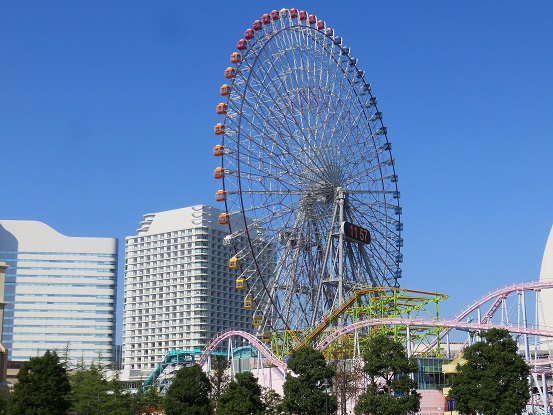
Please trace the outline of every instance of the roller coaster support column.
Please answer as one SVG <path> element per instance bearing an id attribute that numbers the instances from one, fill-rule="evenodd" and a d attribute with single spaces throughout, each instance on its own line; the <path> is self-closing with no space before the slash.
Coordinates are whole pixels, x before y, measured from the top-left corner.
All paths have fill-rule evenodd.
<path id="1" fill-rule="evenodd" d="M 406 328 L 406 332 L 407 352 L 407 356 L 410 358 L 412 356 L 411 339 L 410 330 L 410 326 L 407 326 Z"/>
<path id="2" fill-rule="evenodd" d="M 524 328 L 528 328 L 525 299 L 525 295 L 524 291 L 517 293 L 520 297 L 520 303 L 522 315 L 523 325 Z M 525 356 L 526 360 L 529 361 L 531 357 L 530 354 L 530 350 L 529 346 L 528 335 L 524 333 L 523 338 L 524 338 Z"/>
<path id="3" fill-rule="evenodd" d="M 545 415 L 549 415 L 550 414 L 549 403 L 547 386 L 546 382 L 545 375 L 544 373 L 541 374 L 542 380 L 543 400 L 544 409 L 544 413 Z"/>
<path id="4" fill-rule="evenodd" d="M 228 347 L 227 356 L 228 360 L 230 363 L 230 367 L 231 379 L 234 379 L 235 373 L 234 374 L 233 355 L 234 354 L 233 352 L 232 337 L 228 339 Z"/>

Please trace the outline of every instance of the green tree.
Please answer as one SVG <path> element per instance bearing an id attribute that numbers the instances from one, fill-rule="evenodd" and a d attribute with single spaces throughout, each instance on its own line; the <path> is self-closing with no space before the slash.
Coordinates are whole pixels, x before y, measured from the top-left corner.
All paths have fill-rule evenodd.
<path id="1" fill-rule="evenodd" d="M 319 415 L 326 412 L 326 405 L 328 402 L 328 413 L 335 413 L 337 406 L 336 396 L 325 394 L 325 379 L 330 386 L 335 373 L 333 368 L 328 365 L 323 354 L 309 346 L 305 346 L 297 350 L 293 351 L 290 356 L 287 363 L 289 369 L 293 371 L 295 375 L 287 374 L 285 382 L 283 386 L 284 395 L 281 407 L 284 412 L 292 414 L 315 415 Z"/>
<path id="2" fill-rule="evenodd" d="M 210 400 L 212 404 L 214 411 L 216 411 L 218 403 L 220 397 L 225 391 L 230 381 L 230 377 L 226 370 L 229 368 L 229 363 L 226 357 L 221 355 L 217 355 L 212 358 L 211 367 L 212 371 L 209 377 L 212 388 L 210 394 Z"/>
<path id="3" fill-rule="evenodd" d="M 146 415 L 153 415 L 163 413 L 164 401 L 163 396 L 160 395 L 158 388 L 152 385 L 144 392 L 141 386 L 139 389 L 139 391 L 136 397 L 136 408 L 138 413 Z"/>
<path id="4" fill-rule="evenodd" d="M 385 335 L 378 335 L 370 339 L 363 353 L 364 364 L 363 371 L 367 374 L 368 384 L 366 391 L 360 395 L 354 410 L 356 415 L 404 415 L 419 412 L 421 395 L 416 392 L 417 383 L 409 377 L 409 373 L 416 373 L 418 369 L 416 361 L 408 357 L 402 344 Z"/>
<path id="5" fill-rule="evenodd" d="M 207 376 L 197 364 L 192 366 L 181 368 L 177 373 L 168 390 L 165 397 L 165 409 L 167 415 L 212 415 L 213 411 L 210 403 L 209 396 L 211 390 L 211 386 Z"/>
<path id="6" fill-rule="evenodd" d="M 220 397 L 217 408 L 216 415 L 262 415 L 264 412 L 264 406 L 261 397 L 262 392 L 257 380 L 250 371 L 236 374 L 236 380 L 231 381 L 226 390 Z"/>
<path id="7" fill-rule="evenodd" d="M 105 378 L 104 371 L 102 366 L 98 366 L 93 363 L 87 368 L 82 360 L 80 361 L 70 379 L 71 383 L 71 407 L 80 415 L 96 415 L 103 414 L 110 408 L 106 404 L 106 400 L 108 392 L 108 383 Z"/>
<path id="8" fill-rule="evenodd" d="M 68 396 L 70 389 L 69 378 L 65 367 L 60 361 L 59 357 L 56 352 L 47 350 L 43 356 L 33 357 L 22 365 L 17 376 L 18 382 L 14 386 L 12 397 L 9 403 L 8 412 L 9 415 L 58 415 L 63 414 L 70 408 L 70 402 Z"/>
<path id="9" fill-rule="evenodd" d="M 466 415 L 475 411 L 487 415 L 509 415 L 522 413 L 530 396 L 528 378 L 530 369 L 522 356 L 518 354 L 517 344 L 506 329 L 492 329 L 480 335 L 484 340 L 476 343 L 466 349 L 464 353 L 465 364 L 457 366 L 458 373 L 452 377 L 452 385 L 449 396 L 456 401 L 456 410 Z"/>
<path id="10" fill-rule="evenodd" d="M 352 359 L 348 352 L 341 350 L 333 351 L 332 358 L 329 363 L 336 371 L 333 383 L 334 388 L 334 392 L 337 398 L 338 406 L 341 414 L 346 414 L 348 409 L 348 403 L 352 401 L 356 401 L 361 392 L 365 391 L 364 382 L 364 375 L 361 362 L 357 359 Z"/>
<path id="11" fill-rule="evenodd" d="M 261 386 L 261 399 L 263 403 L 264 409 L 265 407 L 264 414 L 267 415 L 277 415 L 281 414 L 282 405 L 282 398 L 277 392 L 272 389 L 267 387 Z"/>
<path id="12" fill-rule="evenodd" d="M 131 415 L 133 410 L 133 396 L 125 387 L 124 383 L 120 379 L 119 371 L 115 371 L 114 375 L 107 383 L 107 395 L 105 399 L 104 411 L 101 415 Z"/>

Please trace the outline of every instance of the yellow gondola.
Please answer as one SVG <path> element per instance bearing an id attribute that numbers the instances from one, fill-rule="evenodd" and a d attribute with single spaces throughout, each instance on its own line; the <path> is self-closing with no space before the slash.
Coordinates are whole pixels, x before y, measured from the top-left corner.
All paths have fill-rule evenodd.
<path id="1" fill-rule="evenodd" d="M 238 257 L 232 257 L 229 261 L 229 268 L 232 269 L 237 269 L 239 266 L 239 261 Z"/>

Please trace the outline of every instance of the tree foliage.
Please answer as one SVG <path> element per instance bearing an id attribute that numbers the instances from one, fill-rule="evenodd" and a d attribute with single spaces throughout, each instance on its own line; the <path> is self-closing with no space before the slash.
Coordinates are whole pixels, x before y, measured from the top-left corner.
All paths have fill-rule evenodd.
<path id="1" fill-rule="evenodd" d="M 327 380 L 330 386 L 335 373 L 334 369 L 328 365 L 323 354 L 309 346 L 305 346 L 300 349 L 293 351 L 287 363 L 288 367 L 294 374 L 287 373 L 283 387 L 284 395 L 282 405 L 282 410 L 287 413 L 293 414 L 314 415 L 319 415 L 327 412 L 325 407 L 328 402 L 328 410 L 329 414 L 335 412 L 337 407 L 336 396 L 325 394 L 325 380 Z"/>
<path id="2" fill-rule="evenodd" d="M 69 378 L 65 367 L 60 361 L 59 357 L 56 352 L 47 350 L 43 356 L 33 357 L 22 365 L 17 376 L 19 382 L 14 385 L 12 397 L 9 403 L 8 412 L 9 415 L 56 415 L 63 414 L 69 409 L 70 403 L 68 397 L 70 390 Z"/>
<path id="3" fill-rule="evenodd" d="M 134 399 L 131 393 L 126 389 L 124 384 L 120 379 L 119 371 L 115 371 L 114 375 L 107 383 L 107 395 L 105 398 L 105 407 L 103 415 L 130 415 L 132 412 L 134 402 L 133 401 Z"/>
<path id="4" fill-rule="evenodd" d="M 419 411 L 421 397 L 416 391 L 417 383 L 409 377 L 409 373 L 415 373 L 418 369 L 416 361 L 408 357 L 402 344 L 385 335 L 378 335 L 370 339 L 363 353 L 364 364 L 363 371 L 367 374 L 368 384 L 366 391 L 360 395 L 355 408 L 355 415 L 404 415 Z"/>
<path id="5" fill-rule="evenodd" d="M 211 367 L 212 372 L 209 377 L 211 385 L 210 400 L 212 404 L 214 411 L 216 410 L 220 396 L 224 393 L 230 381 L 230 377 L 226 370 L 229 368 L 229 363 L 226 357 L 221 355 L 217 355 L 212 358 Z"/>
<path id="6" fill-rule="evenodd" d="M 150 386 L 146 391 L 143 391 L 142 387 L 140 387 L 136 396 L 136 401 L 135 403 L 137 412 L 144 415 L 155 415 L 164 413 L 164 399 L 162 395 L 160 395 L 158 388 L 154 386 Z"/>
<path id="7" fill-rule="evenodd" d="M 197 364 L 192 366 L 181 368 L 177 373 L 168 390 L 165 397 L 165 409 L 167 415 L 212 415 L 213 411 L 210 403 L 209 396 L 211 389 L 211 385 L 207 376 Z"/>
<path id="8" fill-rule="evenodd" d="M 360 359 L 352 359 L 348 352 L 338 350 L 333 353 L 330 365 L 334 368 L 336 372 L 333 383 L 333 389 L 336 396 L 340 414 L 346 414 L 348 411 L 348 403 L 357 400 L 357 398 L 364 389 L 364 381 L 365 375 L 362 369 L 362 364 Z"/>
<path id="9" fill-rule="evenodd" d="M 84 365 L 84 361 L 80 361 L 70 378 L 71 386 L 71 391 L 70 396 L 72 405 L 72 409 L 80 415 L 94 415 L 98 414 L 107 415 L 132 415 L 133 397 L 124 387 L 124 385 L 119 376 L 117 370 L 111 380 L 107 380 L 106 373 L 104 366 L 93 363 L 88 367 Z"/>
<path id="10" fill-rule="evenodd" d="M 528 378 L 530 369 L 523 357 L 519 355 L 517 343 L 513 340 L 507 330 L 495 328 L 481 334 L 484 341 L 478 342 L 467 348 L 464 353 L 465 364 L 457 366 L 458 373 L 452 379 L 452 387 L 450 391 L 450 397 L 456 401 L 456 408 L 460 413 L 468 414 L 476 411 L 485 415 L 507 415 L 518 414 L 522 412 L 530 396 Z"/>
<path id="11" fill-rule="evenodd" d="M 264 415 L 278 415 L 282 413 L 281 408 L 282 410 L 282 398 L 277 392 L 272 389 L 268 387 L 261 386 L 261 399 L 263 403 L 264 409 Z"/>
<path id="12" fill-rule="evenodd" d="M 108 389 L 108 383 L 105 378 L 102 367 L 94 364 L 87 368 L 81 360 L 71 377 L 71 395 L 72 409 L 76 411 L 79 415 L 95 415 L 101 413 L 106 409 L 105 403 L 105 399 Z"/>
<path id="13" fill-rule="evenodd" d="M 225 392 L 220 396 L 217 408 L 216 415 L 263 415 L 265 407 L 261 398 L 262 392 L 257 380 L 250 371 L 236 374 L 236 379 L 230 382 Z"/>

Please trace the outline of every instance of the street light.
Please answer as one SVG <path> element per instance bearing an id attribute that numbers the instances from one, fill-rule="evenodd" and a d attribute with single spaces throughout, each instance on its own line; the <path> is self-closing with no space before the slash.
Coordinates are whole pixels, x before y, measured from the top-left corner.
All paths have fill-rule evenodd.
<path id="1" fill-rule="evenodd" d="M 325 378 L 322 384 L 322 385 L 325 389 L 324 388 L 325 394 L 325 414 L 327 415 L 329 414 L 328 405 L 328 388 L 330 387 L 330 383 L 328 379 Z"/>

